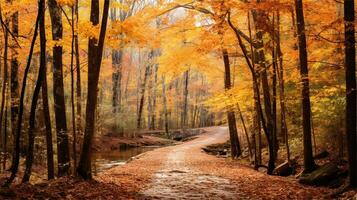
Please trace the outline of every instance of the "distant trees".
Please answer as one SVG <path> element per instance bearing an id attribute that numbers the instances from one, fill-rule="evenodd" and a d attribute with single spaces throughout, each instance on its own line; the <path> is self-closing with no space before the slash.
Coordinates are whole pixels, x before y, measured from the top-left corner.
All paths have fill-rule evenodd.
<path id="1" fill-rule="evenodd" d="M 142 127 L 142 119 L 143 111 L 145 100 L 145 93 L 147 86 L 148 79 L 150 75 L 152 70 L 152 66 L 151 61 L 153 59 L 154 55 L 154 51 L 152 50 L 151 50 L 148 56 L 149 63 L 146 64 L 144 76 L 143 80 L 141 84 L 140 93 L 140 98 L 138 108 L 137 125 L 137 129 L 141 129 Z"/>

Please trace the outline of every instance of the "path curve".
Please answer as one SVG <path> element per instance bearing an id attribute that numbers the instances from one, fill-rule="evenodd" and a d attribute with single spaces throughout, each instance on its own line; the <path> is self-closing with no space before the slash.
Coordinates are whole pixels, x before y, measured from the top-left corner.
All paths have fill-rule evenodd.
<path id="1" fill-rule="evenodd" d="M 214 143 L 226 141 L 227 139 L 227 128 L 223 127 L 219 127 L 210 131 L 194 140 L 182 144 L 174 147 L 167 153 L 166 157 L 161 169 L 155 173 L 153 180 L 141 193 L 147 198 L 154 199 L 210 199 L 235 199 L 235 195 L 236 187 L 228 179 L 203 173 L 191 167 L 189 163 L 195 161 L 187 155 L 194 153 L 198 157 L 201 152 L 201 148 Z"/>
<path id="2" fill-rule="evenodd" d="M 202 151 L 202 147 L 212 144 L 226 142 L 229 138 L 228 129 L 225 127 L 211 127 L 203 129 L 207 131 L 194 140 L 177 145 L 158 149 L 142 154 L 127 164 L 107 171 L 96 177 L 97 181 L 118 185 L 118 190 L 133 194 L 133 199 L 245 199 L 318 199 L 325 199 L 324 196 L 332 191 L 330 189 L 305 186 L 298 183 L 294 177 L 286 177 L 270 176 L 264 173 L 256 171 L 249 166 L 242 164 L 238 160 L 225 159 L 206 154 Z"/>

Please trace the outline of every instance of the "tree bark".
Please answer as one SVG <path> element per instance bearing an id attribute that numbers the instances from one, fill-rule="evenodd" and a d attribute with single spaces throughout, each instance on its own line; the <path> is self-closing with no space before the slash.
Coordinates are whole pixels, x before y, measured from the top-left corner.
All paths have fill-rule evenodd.
<path id="1" fill-rule="evenodd" d="M 39 22 L 40 30 L 40 52 L 41 50 L 40 57 L 40 65 L 37 79 L 32 99 L 30 111 L 30 115 L 28 133 L 28 147 L 26 159 L 26 166 L 24 174 L 22 181 L 23 183 L 29 181 L 31 174 L 32 167 L 34 155 L 34 143 L 35 137 L 34 132 L 36 116 L 36 109 L 38 104 L 38 100 L 40 92 L 42 86 L 42 82 L 45 74 L 46 60 L 46 41 L 44 17 L 41 17 Z M 41 8 L 41 16 L 45 16 L 45 1 L 43 0 L 39 3 L 42 3 Z"/>
<path id="2" fill-rule="evenodd" d="M 158 74 L 158 67 L 156 64 L 154 67 L 154 84 L 152 90 L 152 109 L 151 118 L 150 123 L 151 121 L 150 128 L 153 130 L 157 129 L 156 128 L 156 113 L 157 97 L 157 90 Z"/>
<path id="3" fill-rule="evenodd" d="M 141 129 L 142 127 L 142 116 L 144 105 L 145 95 L 147 80 L 149 76 L 151 70 L 151 66 L 149 63 L 146 67 L 144 77 L 144 79 L 141 85 L 141 95 L 139 103 L 138 111 L 137 122 L 137 129 Z M 151 60 L 153 56 L 153 52 L 152 50 L 149 54 L 149 60 Z"/>
<path id="4" fill-rule="evenodd" d="M 64 92 L 63 77 L 63 46 L 53 46 L 53 83 L 55 119 L 56 123 L 57 141 L 58 172 L 58 176 L 63 176 L 69 174 L 70 165 L 69 146 L 68 132 L 67 128 L 66 117 L 66 112 Z M 48 4 L 49 8 L 52 26 L 52 37 L 54 41 L 61 41 L 63 34 L 61 8 L 55 0 L 48 0 Z"/>
<path id="5" fill-rule="evenodd" d="M 303 10 L 303 4 L 302 0 L 295 0 L 295 7 L 297 23 L 297 29 L 299 45 L 299 53 L 300 69 L 300 73 L 302 85 L 302 107 L 303 129 L 304 156 L 304 172 L 308 173 L 314 170 L 315 166 L 312 149 L 311 132 L 311 108 L 310 104 L 309 83 L 307 53 L 306 37 L 305 32 L 305 26 Z"/>
<path id="6" fill-rule="evenodd" d="M 162 76 L 162 89 L 164 109 L 164 122 L 165 132 L 168 137 L 169 134 L 169 130 L 168 113 L 167 104 L 166 89 L 165 76 Z"/>
<path id="7" fill-rule="evenodd" d="M 254 157 L 253 156 L 252 150 L 251 147 L 251 143 L 250 141 L 248 132 L 245 122 L 242 112 L 238 103 L 237 102 L 237 107 L 238 111 L 243 127 L 247 142 L 248 149 L 250 158 Z"/>
<path id="8" fill-rule="evenodd" d="M 254 10 L 252 12 L 254 23 L 255 21 L 255 26 L 257 30 L 256 35 L 257 41 L 256 54 L 257 56 L 255 61 L 256 61 L 260 68 L 256 71 L 261 71 L 260 73 L 263 93 L 264 99 L 264 108 L 266 119 L 266 124 L 267 138 L 269 145 L 269 155 L 270 157 L 268 165 L 268 174 L 272 174 L 275 167 L 276 151 L 276 135 L 274 132 L 274 120 L 272 110 L 272 105 L 271 101 L 270 88 L 268 78 L 268 74 L 267 72 L 268 68 L 266 64 L 264 49 L 263 36 L 263 31 L 262 22 L 265 18 L 264 19 L 264 14 L 258 11 Z"/>
<path id="9" fill-rule="evenodd" d="M 76 111 L 77 117 L 77 126 L 76 128 L 77 132 L 77 136 L 81 136 L 83 132 L 82 121 L 82 100 L 81 77 L 81 70 L 80 59 L 79 48 L 78 33 L 76 32 L 74 37 L 75 45 L 76 73 L 76 105 L 77 113 Z M 75 9 L 76 25 L 78 31 L 78 23 L 79 19 L 78 8 L 78 0 L 76 0 Z"/>
<path id="10" fill-rule="evenodd" d="M 36 40 L 38 34 L 39 22 L 42 17 L 41 12 L 43 8 L 43 1 L 45 0 L 40 0 L 39 3 L 38 9 L 38 13 L 35 24 L 35 28 L 34 33 L 31 44 L 28 58 L 23 78 L 21 92 L 20 94 L 19 111 L 16 130 L 15 141 L 14 155 L 12 163 L 11 171 L 11 175 L 10 176 L 5 183 L 4 186 L 9 186 L 15 178 L 18 171 L 19 166 L 20 154 L 20 143 L 21 131 L 23 115 L 24 105 L 25 92 L 28 75 L 31 64 L 32 57 Z"/>
<path id="11" fill-rule="evenodd" d="M 19 66 L 18 55 L 18 47 L 16 46 L 12 48 L 11 55 L 11 72 L 10 79 L 11 99 L 11 123 L 12 131 L 13 138 L 15 138 L 16 132 L 16 128 L 19 111 L 19 89 L 18 70 Z M 18 23 L 18 19 L 19 15 L 16 11 L 12 16 L 12 33 L 15 38 L 18 38 L 19 32 Z M 14 144 L 16 143 L 14 140 Z"/>
<path id="12" fill-rule="evenodd" d="M 234 111 L 230 110 L 227 111 L 227 115 L 229 130 L 230 136 L 231 150 L 231 154 L 232 158 L 236 158 L 240 156 L 241 154 L 241 149 L 239 141 L 237 129 L 236 125 L 236 121 Z M 230 67 L 230 63 L 228 53 L 226 49 L 222 50 L 225 69 L 225 90 L 230 90 L 231 88 L 231 80 Z"/>
<path id="13" fill-rule="evenodd" d="M 42 95 L 43 111 L 43 115 L 45 123 L 46 133 L 46 143 L 47 163 L 47 172 L 48 180 L 50 180 L 54 178 L 54 162 L 52 136 L 52 129 L 50 113 L 49 106 L 48 98 L 47 73 L 47 62 L 45 68 L 44 72 L 44 76 L 42 84 Z"/>
<path id="14" fill-rule="evenodd" d="M 71 30 L 72 34 L 71 49 L 71 58 L 70 65 L 71 85 L 71 110 L 72 118 L 73 140 L 72 144 L 73 160 L 73 172 L 75 175 L 75 171 L 77 164 L 77 152 L 76 148 L 77 140 L 76 121 L 75 105 L 74 82 L 74 61 L 75 41 L 75 26 L 74 28 L 75 21 L 74 16 L 75 10 L 75 6 L 72 6 L 71 10 L 72 16 L 71 24 L 72 22 Z"/>
<path id="15" fill-rule="evenodd" d="M 113 113 L 116 113 L 120 111 L 122 95 L 121 94 L 121 87 L 122 71 L 121 67 L 122 57 L 123 52 L 120 50 L 112 50 L 112 60 L 113 72 L 112 76 L 113 86 L 113 98 L 112 103 L 113 109 Z"/>
<path id="16" fill-rule="evenodd" d="M 287 159 L 290 164 L 290 149 L 289 144 L 288 129 L 286 120 L 286 116 L 285 95 L 285 89 L 284 72 L 283 59 L 283 55 L 281 51 L 280 29 L 280 13 L 278 9 L 277 14 L 277 25 L 278 23 L 276 42 L 277 42 L 276 51 L 278 55 L 278 67 L 277 71 L 279 86 L 280 113 L 281 123 L 280 131 L 284 141 L 287 153 Z"/>
<path id="17" fill-rule="evenodd" d="M 345 32 L 345 62 L 346 84 L 346 130 L 348 151 L 349 171 L 349 183 L 351 187 L 356 188 L 357 186 L 357 153 L 356 120 L 356 63 L 355 56 L 356 58 L 355 37 L 355 21 L 354 0 L 344 0 L 344 10 Z"/>
<path id="18" fill-rule="evenodd" d="M 1 128 L 2 126 L 3 121 L 4 111 L 6 100 L 6 92 L 8 84 L 8 58 L 9 42 L 9 35 L 8 31 L 4 29 L 2 30 L 5 30 L 4 35 L 4 47 L 3 64 L 4 68 L 3 73 L 3 77 L 2 82 L 3 80 L 2 86 L 1 99 L 0 118 L 0 125 L 1 125 L 0 130 L 0 136 L 4 135 L 3 134 L 2 131 L 3 129 Z M 6 26 L 10 25 L 9 24 L 8 19 L 5 20 Z M 2 137 L 0 137 L 1 141 L 4 142 Z"/>
<path id="19" fill-rule="evenodd" d="M 107 23 L 108 19 L 109 5 L 109 0 L 105 0 L 104 4 L 102 20 L 100 31 L 99 39 L 94 38 L 90 38 L 88 44 L 88 81 L 88 90 L 86 110 L 86 121 L 85 132 L 81 155 L 79 164 L 77 168 L 77 172 L 82 178 L 87 179 L 92 179 L 91 164 L 91 149 L 93 141 L 95 126 L 95 113 L 97 104 L 98 92 L 98 85 L 101 65 L 104 45 Z M 99 0 L 91 0 L 91 11 L 90 20 L 94 26 L 99 24 Z"/>
<path id="20" fill-rule="evenodd" d="M 189 70 L 187 70 L 184 74 L 184 79 L 183 96 L 182 114 L 181 117 L 181 128 L 185 130 L 187 128 L 188 114 L 188 98 L 189 90 L 188 92 L 189 76 Z"/>

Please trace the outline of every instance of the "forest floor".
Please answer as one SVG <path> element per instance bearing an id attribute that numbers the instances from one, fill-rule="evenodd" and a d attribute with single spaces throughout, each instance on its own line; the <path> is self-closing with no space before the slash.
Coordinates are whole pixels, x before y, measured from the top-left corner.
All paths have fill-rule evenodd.
<path id="1" fill-rule="evenodd" d="M 165 146 L 172 145 L 176 142 L 175 141 L 163 138 L 147 135 L 142 135 L 139 137 L 132 138 L 130 137 L 123 137 L 105 136 L 101 136 L 96 138 L 94 143 L 93 150 L 97 152 L 104 152 L 113 151 L 130 148 L 134 147 L 151 146 Z"/>
<path id="2" fill-rule="evenodd" d="M 147 152 L 136 157 L 126 165 L 116 167 L 99 174 L 94 180 L 89 182 L 74 178 L 64 178 L 35 185 L 15 185 L 9 193 L 0 192 L 4 195 L 8 195 L 9 199 L 124 199 L 327 199 L 326 195 L 334 191 L 324 187 L 315 187 L 300 185 L 294 177 L 287 177 L 269 176 L 264 173 L 256 171 L 249 167 L 238 162 L 206 154 L 202 151 L 202 147 L 212 144 L 225 142 L 229 137 L 227 128 L 223 127 L 207 128 L 205 133 L 193 140 L 176 145 L 157 149 Z"/>

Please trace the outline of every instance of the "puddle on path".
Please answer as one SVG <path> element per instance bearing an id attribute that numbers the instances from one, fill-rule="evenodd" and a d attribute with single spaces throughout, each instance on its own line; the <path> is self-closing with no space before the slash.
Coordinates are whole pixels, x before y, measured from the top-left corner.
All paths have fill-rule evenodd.
<path id="1" fill-rule="evenodd" d="M 236 194 L 237 187 L 231 184 L 229 180 L 224 178 L 200 173 L 190 168 L 189 165 L 185 159 L 185 154 L 191 153 L 191 149 L 197 145 L 202 146 L 203 144 L 210 143 L 212 139 L 207 139 L 207 140 L 195 142 L 175 148 L 167 155 L 166 161 L 163 165 L 161 170 L 155 173 L 153 180 L 141 193 L 144 197 L 144 199 L 237 199 Z"/>
<path id="2" fill-rule="evenodd" d="M 98 152 L 94 153 L 94 161 L 92 165 L 93 172 L 96 174 L 100 172 L 104 171 L 117 166 L 124 165 L 127 161 L 133 157 L 143 153 L 149 151 L 156 149 L 158 147 L 153 147 L 147 146 L 149 147 L 135 147 L 118 150 L 109 152 Z"/>
<path id="3" fill-rule="evenodd" d="M 232 186 L 229 180 L 215 176 L 200 174 L 191 171 L 177 170 L 170 170 L 168 171 L 160 171 L 155 174 L 154 181 L 149 185 L 148 189 L 142 192 L 146 199 L 236 199 L 234 193 L 236 188 Z"/>

